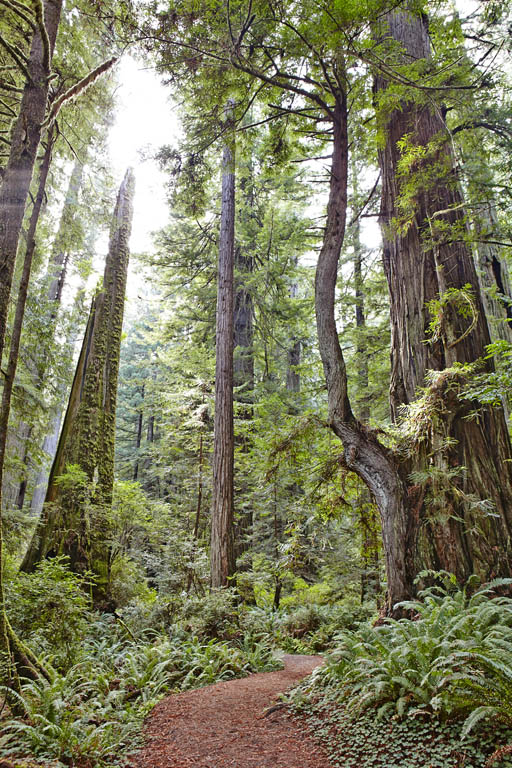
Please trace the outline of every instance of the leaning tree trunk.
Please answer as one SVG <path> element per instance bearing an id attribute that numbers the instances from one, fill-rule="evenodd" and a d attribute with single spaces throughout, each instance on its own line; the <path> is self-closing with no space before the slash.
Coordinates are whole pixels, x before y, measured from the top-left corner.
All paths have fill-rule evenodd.
<path id="1" fill-rule="evenodd" d="M 214 423 L 213 475 L 210 567 L 212 588 L 226 587 L 235 570 L 233 538 L 234 497 L 233 480 L 234 446 L 233 401 L 233 303 L 235 188 L 235 150 L 231 105 L 228 109 L 227 139 L 223 152 L 223 161 L 221 219 L 219 246 L 216 327 L 215 417 Z"/>
<path id="2" fill-rule="evenodd" d="M 467 242 L 467 226 L 452 148 L 440 108 L 430 102 L 418 104 L 415 92 L 404 96 L 400 108 L 390 114 L 381 109 L 378 116 L 386 132 L 386 144 L 379 154 L 382 177 L 382 199 L 381 216 L 384 244 L 384 266 L 390 293 L 392 348 L 391 408 L 394 418 L 400 420 L 401 408 L 418 398 L 418 388 L 431 383 L 424 404 L 409 414 L 417 438 L 407 468 L 415 481 L 409 492 L 411 506 L 408 528 L 409 557 L 414 561 L 413 570 L 429 568 L 450 570 L 462 581 L 475 571 L 482 579 L 512 575 L 512 469 L 510 443 L 502 409 L 479 408 L 458 395 L 468 376 L 454 365 L 473 363 L 482 358 L 490 338 L 473 257 Z M 398 62 L 431 58 L 425 17 L 399 9 L 385 16 L 385 34 L 401 47 Z M 374 81 L 377 98 L 389 87 L 385 77 L 378 73 Z M 428 303 L 435 302 L 434 333 L 428 333 L 432 318 Z M 408 149 L 416 153 L 416 159 L 404 162 Z M 429 380 L 428 371 L 440 372 Z"/>
<path id="3" fill-rule="evenodd" d="M 83 171 L 82 161 L 76 160 L 71 175 L 57 233 L 53 245 L 48 270 L 49 283 L 47 296 L 51 307 L 48 320 L 50 326 L 54 325 L 61 300 L 66 275 L 69 255 L 69 248 L 65 245 L 66 238 L 71 238 L 73 221 L 77 206 Z M 18 427 L 15 441 L 18 451 L 23 455 L 24 477 L 16 483 L 15 503 L 18 508 L 23 509 L 29 477 L 30 457 L 30 437 L 32 430 L 31 426 L 22 421 Z M 41 166 L 39 189 L 36 199 L 37 217 L 31 234 L 33 213 L 31 217 L 27 239 L 27 252 L 35 247 L 34 234 L 42 204 L 49 165 L 44 159 Z M 47 363 L 47 350 L 43 349 L 39 359 L 33 367 L 34 386 L 41 386 L 46 373 Z M 49 128 L 48 142 L 53 143 L 54 123 Z M 22 297 L 22 287 L 20 287 L 18 302 L 26 302 L 26 296 Z"/>
<path id="4" fill-rule="evenodd" d="M 131 227 L 134 182 L 133 173 L 129 169 L 120 188 L 113 219 L 102 291 L 94 298 L 57 451 L 50 475 L 44 511 L 22 565 L 23 570 L 31 571 L 38 561 L 51 554 L 63 553 L 69 556 L 73 568 L 77 571 L 91 570 L 96 575 L 95 600 L 98 605 L 107 605 L 109 598 L 109 552 L 107 538 L 107 514 L 112 502 L 115 418 L 121 336 L 129 252 L 128 245 Z M 70 465 L 77 465 L 86 481 L 70 486 L 61 480 Z"/>
<path id="5" fill-rule="evenodd" d="M 387 574 L 387 610 L 391 613 L 394 604 L 413 595 L 413 582 L 415 574 L 407 557 L 408 504 L 407 487 L 397 456 L 379 442 L 375 434 L 355 418 L 348 398 L 346 369 L 336 327 L 335 312 L 335 293 L 338 263 L 343 243 L 346 223 L 348 150 L 346 93 L 339 90 L 331 116 L 333 124 L 333 148 L 330 175 L 330 187 L 324 238 L 317 265 L 315 281 L 315 307 L 319 347 L 327 387 L 329 420 L 330 426 L 343 443 L 344 451 L 341 462 L 363 480 L 371 491 L 379 509 Z"/>

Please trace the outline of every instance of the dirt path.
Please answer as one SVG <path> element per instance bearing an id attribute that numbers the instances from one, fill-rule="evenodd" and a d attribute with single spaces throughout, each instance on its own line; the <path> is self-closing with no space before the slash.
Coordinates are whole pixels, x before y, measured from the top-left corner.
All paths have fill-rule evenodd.
<path id="1" fill-rule="evenodd" d="M 286 655 L 283 659 L 286 667 L 280 671 L 252 675 L 248 678 L 224 682 L 165 698 L 154 708 L 147 721 L 145 730 L 146 746 L 132 757 L 130 768 L 329 768 L 328 760 L 314 741 L 307 735 L 301 721 L 293 718 L 283 708 L 264 716 L 264 711 L 273 703 L 277 696 L 313 670 L 323 660 L 319 657 Z"/>

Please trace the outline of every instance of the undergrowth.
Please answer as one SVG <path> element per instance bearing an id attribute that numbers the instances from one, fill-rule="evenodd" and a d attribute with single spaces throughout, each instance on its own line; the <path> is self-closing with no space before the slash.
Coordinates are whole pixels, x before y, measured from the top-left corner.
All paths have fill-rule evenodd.
<path id="1" fill-rule="evenodd" d="M 510 587 L 510 580 L 500 580 L 474 592 L 474 583 L 460 590 L 450 574 L 437 574 L 438 586 L 421 591 L 419 600 L 401 604 L 414 619 L 389 620 L 377 627 L 361 626 L 358 630 L 338 633 L 336 650 L 327 658 L 327 663 L 293 691 L 290 703 L 308 717 L 316 735 L 324 741 L 335 765 L 358 768 L 394 768 L 482 768 L 487 765 L 512 766 L 512 761 L 504 751 L 493 753 L 512 739 L 512 599 L 495 595 L 495 590 Z"/>
<path id="2" fill-rule="evenodd" d="M 182 691 L 281 667 L 274 656 L 270 635 L 237 626 L 229 640 L 218 638 L 212 617 L 223 613 L 221 605 L 233 602 L 226 596 L 213 596 L 203 613 L 204 625 L 195 633 L 187 618 L 181 623 L 160 622 L 156 629 L 150 628 L 154 612 L 129 612 L 118 616 L 97 614 L 90 610 L 86 595 L 87 579 L 70 572 L 64 558 L 44 562 L 32 575 L 20 574 L 10 592 L 11 610 L 16 630 L 27 638 L 35 652 L 50 663 L 54 671 L 51 681 L 24 681 L 19 701 L 24 717 L 8 717 L 4 709 L 0 733 L 0 757 L 18 761 L 30 758 L 52 767 L 103 768 L 119 764 L 137 745 L 143 718 L 164 694 Z M 58 593 L 59 583 L 66 587 Z M 14 600 L 19 610 L 14 611 Z"/>

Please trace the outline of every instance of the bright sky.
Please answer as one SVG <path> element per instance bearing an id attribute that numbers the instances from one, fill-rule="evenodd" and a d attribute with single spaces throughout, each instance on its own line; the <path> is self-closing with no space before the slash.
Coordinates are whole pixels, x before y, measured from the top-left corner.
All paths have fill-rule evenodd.
<path id="1" fill-rule="evenodd" d="M 170 91 L 161 82 L 157 74 L 129 56 L 124 56 L 119 65 L 118 76 L 120 84 L 116 93 L 118 105 L 114 124 L 110 132 L 110 154 L 116 181 L 120 184 L 128 166 L 134 167 L 136 179 L 133 226 L 130 247 L 132 254 L 151 249 L 151 233 L 165 225 L 168 214 L 168 207 L 165 198 L 165 177 L 154 160 L 141 158 L 154 154 L 162 144 L 176 145 L 179 129 L 169 97 Z"/>

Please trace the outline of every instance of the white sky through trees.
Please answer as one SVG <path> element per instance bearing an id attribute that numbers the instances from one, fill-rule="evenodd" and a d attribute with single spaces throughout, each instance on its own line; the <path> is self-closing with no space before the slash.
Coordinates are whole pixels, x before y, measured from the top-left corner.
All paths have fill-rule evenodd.
<path id="1" fill-rule="evenodd" d="M 120 184 L 128 165 L 134 168 L 136 183 L 133 226 L 130 247 L 133 254 L 151 249 L 151 233 L 164 226 L 168 216 L 168 206 L 166 200 L 166 177 L 152 157 L 163 144 L 176 145 L 179 133 L 179 127 L 170 98 L 171 90 L 164 86 L 155 72 L 129 56 L 124 56 L 119 65 L 118 76 L 120 84 L 116 93 L 118 104 L 114 123 L 109 138 L 111 160 L 116 180 Z"/>

